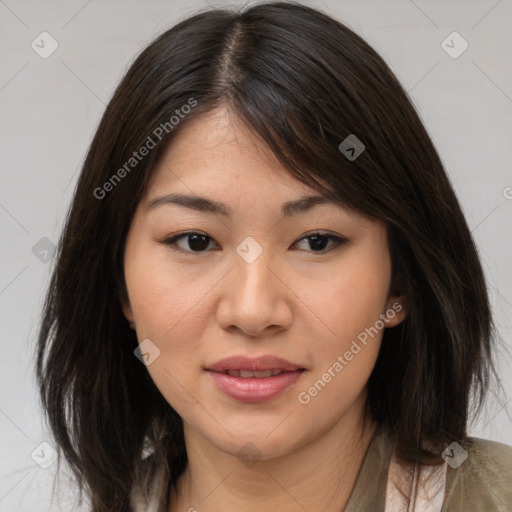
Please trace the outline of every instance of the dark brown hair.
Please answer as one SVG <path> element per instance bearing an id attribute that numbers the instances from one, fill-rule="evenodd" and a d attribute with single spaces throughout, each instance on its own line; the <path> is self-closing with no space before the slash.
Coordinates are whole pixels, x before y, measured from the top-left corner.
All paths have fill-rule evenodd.
<path id="1" fill-rule="evenodd" d="M 447 447 L 452 441 L 465 442 L 473 389 L 479 413 L 494 367 L 491 356 L 494 331 L 484 276 L 472 236 L 438 154 L 413 105 L 387 64 L 368 44 L 346 26 L 315 9 L 293 3 L 263 3 L 239 11 L 214 9 L 196 14 L 163 33 L 137 57 L 118 86 L 103 115 L 84 162 L 58 248 L 56 262 L 44 308 L 37 353 L 37 374 L 42 401 L 53 435 L 77 479 L 81 491 L 87 489 L 94 512 L 128 510 L 128 494 L 134 483 L 145 478 L 137 469 L 146 447 L 166 466 L 169 485 L 174 485 L 187 464 L 181 419 L 163 397 L 134 353 L 138 342 L 121 311 L 120 298 L 126 296 L 123 269 L 124 244 L 134 211 L 145 191 L 152 170 L 171 138 L 190 120 L 224 103 L 266 144 L 295 178 L 369 218 L 386 221 L 392 261 L 392 288 L 406 295 L 410 313 L 400 325 L 384 331 L 380 353 L 368 383 L 367 414 L 391 429 L 402 462 L 440 463 L 440 450 L 428 451 L 426 444 Z M 118 181 L 111 178 L 151 137 L 157 145 Z M 351 133 L 364 143 L 366 151 L 350 162 L 337 147 Z M 154 131 L 192 99 L 196 106 L 159 140 Z"/>

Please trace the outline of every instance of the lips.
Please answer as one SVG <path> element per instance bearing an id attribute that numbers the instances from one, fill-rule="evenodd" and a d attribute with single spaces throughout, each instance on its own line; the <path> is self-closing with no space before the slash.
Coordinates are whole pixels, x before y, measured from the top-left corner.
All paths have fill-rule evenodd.
<path id="1" fill-rule="evenodd" d="M 282 372 L 291 372 L 305 369 L 302 366 L 272 355 L 266 355 L 255 358 L 250 358 L 244 355 L 233 356 L 220 360 L 213 364 L 209 365 L 206 369 L 210 371 L 225 373 L 235 377 L 250 378 L 263 378 L 277 375 Z"/>
<path id="2" fill-rule="evenodd" d="M 226 370 L 222 373 L 229 375 L 233 377 L 250 378 L 263 378 L 275 376 L 280 374 L 284 371 L 278 368 L 264 371 L 238 370 Z"/>
<path id="3" fill-rule="evenodd" d="M 266 355 L 256 358 L 250 358 L 244 355 L 240 355 L 223 359 L 209 366 L 205 369 L 219 390 L 229 397 L 240 402 L 251 403 L 262 403 L 277 397 L 295 384 L 306 369 L 302 366 L 272 355 Z"/>

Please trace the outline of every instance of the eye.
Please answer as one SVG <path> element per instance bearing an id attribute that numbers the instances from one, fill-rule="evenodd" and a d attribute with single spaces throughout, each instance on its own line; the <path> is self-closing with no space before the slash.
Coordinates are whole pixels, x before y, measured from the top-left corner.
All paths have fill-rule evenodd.
<path id="1" fill-rule="evenodd" d="M 209 245 L 209 241 L 213 241 L 213 239 L 207 235 L 197 232 L 185 232 L 166 239 L 162 243 L 171 247 L 176 250 L 180 250 L 184 252 L 200 253 L 205 252 Z M 313 232 L 306 235 L 294 243 L 292 247 L 302 242 L 307 241 L 313 253 L 325 253 L 330 251 L 343 244 L 348 243 L 348 240 L 337 236 L 322 232 Z M 330 248 L 325 249 L 329 241 L 331 242 Z M 179 244 L 184 241 L 182 245 Z"/>
<path id="2" fill-rule="evenodd" d="M 297 241 L 294 245 L 304 241 L 308 241 L 310 247 L 314 249 L 312 252 L 319 253 L 325 253 L 330 251 L 334 249 L 343 244 L 347 244 L 348 240 L 337 236 L 322 232 L 314 232 L 308 234 Z M 330 248 L 326 249 L 325 247 L 330 240 L 332 243 Z"/>
<path id="3" fill-rule="evenodd" d="M 197 232 L 186 232 L 167 239 L 162 242 L 166 245 L 173 246 L 178 246 L 177 250 L 181 250 L 185 252 L 206 252 L 204 251 L 208 246 L 208 241 L 213 239 L 207 235 Z M 185 239 L 185 244 L 182 245 L 188 245 L 188 249 L 180 246 L 178 242 L 182 239 Z"/>

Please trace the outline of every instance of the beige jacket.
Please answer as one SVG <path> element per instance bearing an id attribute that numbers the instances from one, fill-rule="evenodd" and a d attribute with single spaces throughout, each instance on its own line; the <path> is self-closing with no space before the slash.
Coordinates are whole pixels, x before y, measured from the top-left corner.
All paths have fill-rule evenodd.
<path id="1" fill-rule="evenodd" d="M 504 444 L 472 437 L 474 444 L 467 452 L 461 452 L 455 445 L 455 450 L 448 450 L 447 461 L 439 466 L 411 467 L 408 471 L 397 463 L 393 453 L 389 433 L 382 425 L 377 430 L 369 446 L 348 503 L 343 512 L 512 512 L 512 447 Z M 145 495 L 140 488 L 134 487 L 131 494 L 131 504 L 134 512 L 167 512 L 169 508 L 159 509 L 157 503 L 157 493 L 166 483 L 162 468 L 155 468 L 151 480 L 151 487 Z M 398 490 L 396 481 L 405 481 L 406 499 Z M 144 460 L 149 470 L 151 464 L 151 456 Z M 426 476 L 430 476 L 428 486 L 425 485 Z"/>

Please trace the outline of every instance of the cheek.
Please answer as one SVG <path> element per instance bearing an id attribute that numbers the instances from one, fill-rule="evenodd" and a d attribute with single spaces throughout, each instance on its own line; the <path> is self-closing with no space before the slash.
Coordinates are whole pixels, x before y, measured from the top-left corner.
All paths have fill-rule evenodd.
<path id="1" fill-rule="evenodd" d="M 204 328 L 204 313 L 201 309 L 201 299 L 206 293 L 199 276 L 192 276 L 179 271 L 179 267 L 170 264 L 163 251 L 148 244 L 140 243 L 128 254 L 125 276 L 132 309 L 135 318 L 137 335 L 139 343 L 146 339 L 155 343 L 160 351 L 160 355 L 147 368 L 148 373 L 161 394 L 180 415 L 185 415 L 196 406 L 196 402 L 187 391 L 197 377 L 190 369 L 195 368 L 199 373 L 197 358 L 199 347 L 200 334 Z"/>
<path id="2" fill-rule="evenodd" d="M 127 264 L 125 268 L 125 275 L 132 309 L 137 327 L 137 334 L 141 340 L 147 338 L 157 340 L 161 351 L 170 349 L 171 344 L 174 351 L 186 348 L 180 342 L 180 336 L 186 332 L 189 340 L 197 339 L 194 332 L 201 326 L 201 300 L 208 288 L 208 283 L 204 282 L 199 273 L 195 275 L 189 270 L 185 273 L 175 264 L 170 264 L 165 251 L 153 245 L 141 243 L 128 252 Z"/>
<path id="3" fill-rule="evenodd" d="M 330 336 L 331 342 L 326 344 L 331 347 L 333 338 L 340 340 L 331 348 L 339 350 L 348 345 L 361 333 L 375 325 L 386 307 L 386 303 L 390 281 L 390 261 L 385 257 L 379 258 L 370 253 L 367 257 L 356 257 L 340 266 L 335 279 L 329 279 L 315 296 L 314 307 L 318 315 L 330 329 Z"/>
<path id="4" fill-rule="evenodd" d="M 347 411 L 363 390 L 371 374 L 379 353 L 384 325 L 380 317 L 384 310 L 388 292 L 389 276 L 386 260 L 381 261 L 371 258 L 364 258 L 354 262 L 345 270 L 341 269 L 335 280 L 327 281 L 323 292 L 316 295 L 315 306 L 318 316 L 329 329 L 321 329 L 326 333 L 315 337 L 314 349 L 311 353 L 314 363 L 310 376 L 296 393 L 296 399 L 308 414 L 306 421 L 322 415 L 327 425 L 336 420 L 341 411 Z M 314 428 L 313 421 L 309 427 Z"/>

